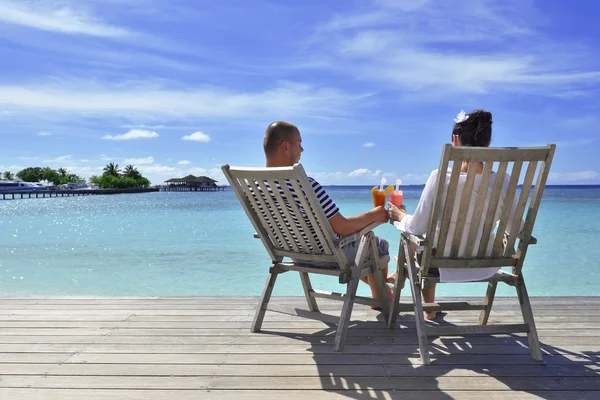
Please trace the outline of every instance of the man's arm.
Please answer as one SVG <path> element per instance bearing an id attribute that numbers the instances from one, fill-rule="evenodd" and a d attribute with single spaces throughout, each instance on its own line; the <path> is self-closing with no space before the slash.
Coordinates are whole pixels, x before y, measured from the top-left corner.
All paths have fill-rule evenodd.
<path id="1" fill-rule="evenodd" d="M 380 206 L 356 216 L 345 217 L 339 212 L 329 219 L 330 224 L 335 233 L 341 236 L 346 236 L 359 231 L 370 224 L 376 222 L 388 222 L 388 213 L 385 208 Z"/>

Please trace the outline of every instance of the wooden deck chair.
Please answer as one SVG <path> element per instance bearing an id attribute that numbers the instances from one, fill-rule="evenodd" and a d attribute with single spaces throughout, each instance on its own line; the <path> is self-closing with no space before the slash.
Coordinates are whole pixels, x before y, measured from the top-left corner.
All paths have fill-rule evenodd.
<path id="1" fill-rule="evenodd" d="M 492 334 L 526 332 L 531 354 L 534 359 L 541 361 L 542 357 L 533 315 L 522 272 L 523 264 L 529 245 L 538 242 L 531 235 L 555 150 L 555 144 L 534 148 L 497 148 L 457 147 L 447 144 L 443 149 L 439 171 L 451 171 L 448 186 L 446 173 L 439 174 L 427 236 L 419 236 L 401 232 L 401 240 L 397 263 L 397 276 L 388 326 L 394 327 L 397 314 L 401 308 L 399 303 L 400 293 L 399 282 L 404 279 L 405 265 L 412 292 L 413 305 L 401 305 L 414 308 L 420 355 L 423 363 L 430 364 L 427 336 L 447 336 L 473 334 Z M 421 289 L 430 282 L 439 282 L 440 278 L 428 275 L 431 268 L 489 268 L 512 267 L 510 272 L 501 269 L 483 282 L 489 282 L 483 303 L 454 302 L 422 304 Z M 524 324 L 487 325 L 498 282 L 503 282 L 515 287 L 523 316 Z M 462 310 L 481 310 L 478 325 L 462 326 L 426 326 L 423 311 Z M 506 180 L 508 186 L 505 199 L 501 201 L 502 188 Z M 466 174 L 460 172 L 463 162 L 469 162 Z M 478 161 L 484 164 L 482 174 L 477 174 Z M 414 252 L 415 248 L 423 251 L 416 261 Z M 518 187 L 522 170 L 524 174 L 520 191 Z"/>
<path id="2" fill-rule="evenodd" d="M 271 311 L 319 320 L 337 325 L 334 350 L 339 352 L 343 347 L 354 303 L 380 306 L 386 318 L 389 314 L 389 304 L 380 270 L 386 267 L 389 261 L 389 256 L 379 258 L 373 229 L 378 223 L 370 225 L 358 233 L 338 239 L 329 223 L 301 164 L 296 164 L 292 167 L 272 168 L 240 168 L 223 165 L 222 170 L 256 231 L 255 237 L 260 238 L 271 259 L 269 274 L 250 331 L 259 333 L 266 311 Z M 298 271 L 308 305 L 308 310 L 269 304 L 277 276 L 288 271 Z M 346 294 L 314 290 L 311 285 L 309 274 L 337 276 L 341 284 L 346 284 Z M 380 301 L 356 295 L 359 279 L 374 272 L 378 283 Z M 319 312 L 316 298 L 327 298 L 343 301 L 341 316 L 335 316 Z M 352 260 L 347 259 L 341 248 L 346 243 L 360 240 L 356 258 Z M 329 269 L 305 265 L 306 262 L 328 263 Z M 292 259 L 284 262 L 284 258 Z"/>

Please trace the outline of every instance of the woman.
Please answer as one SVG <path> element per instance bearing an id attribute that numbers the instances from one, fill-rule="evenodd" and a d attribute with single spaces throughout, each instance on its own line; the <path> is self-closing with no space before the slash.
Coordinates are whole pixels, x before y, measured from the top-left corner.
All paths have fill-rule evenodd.
<path id="1" fill-rule="evenodd" d="M 475 110 L 467 115 L 462 110 L 455 119 L 455 123 L 452 134 L 452 146 L 490 147 L 492 134 L 492 113 L 482 110 Z M 389 202 L 390 220 L 399 221 L 401 230 L 413 234 L 423 235 L 427 233 L 430 215 L 433 210 L 433 203 L 438 175 L 438 170 L 434 170 L 428 179 L 414 214 L 409 216 L 403 208 L 398 208 Z M 439 269 L 440 281 L 447 282 L 456 282 L 475 281 L 490 278 L 499 268 L 468 269 L 463 267 L 458 269 Z M 506 173 L 501 195 L 495 215 L 495 219 L 499 220 L 510 177 Z M 456 197 L 460 199 L 466 178 L 468 162 L 464 162 L 461 167 L 461 174 L 458 181 Z M 435 302 L 435 284 L 432 284 L 423 289 L 423 301 L 427 303 Z M 476 170 L 478 175 L 475 179 L 472 195 L 472 200 L 477 197 L 483 165 L 479 163 Z M 448 234 L 451 238 L 456 225 L 457 213 L 452 216 Z M 486 215 L 492 190 L 488 190 L 486 202 L 483 215 Z M 431 320 L 435 318 L 437 312 L 427 312 L 424 318 Z M 488 187 L 493 187 L 497 174 L 492 173 Z M 450 180 L 450 169 L 446 174 L 446 189 Z M 450 248 L 449 240 L 443 254 L 449 254 Z M 395 278 L 394 273 L 388 277 L 387 282 L 393 282 Z M 470 225 L 472 211 L 467 216 L 466 224 Z M 459 256 L 464 255 L 464 244 L 459 251 Z M 477 249 L 481 238 L 477 238 L 474 248 Z M 515 201 L 510 220 L 516 207 Z M 465 232 L 470 231 L 466 225 Z M 510 221 L 507 227 L 513 226 Z M 491 255 L 491 246 L 488 251 Z"/>

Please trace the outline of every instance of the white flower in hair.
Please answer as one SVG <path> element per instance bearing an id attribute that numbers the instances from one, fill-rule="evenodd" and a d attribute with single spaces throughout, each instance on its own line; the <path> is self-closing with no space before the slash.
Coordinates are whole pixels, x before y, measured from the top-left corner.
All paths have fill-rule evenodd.
<path id="1" fill-rule="evenodd" d="M 461 110 L 454 119 L 455 123 L 460 123 L 466 121 L 469 117 L 469 116 L 465 114 L 464 110 L 461 109 Z"/>

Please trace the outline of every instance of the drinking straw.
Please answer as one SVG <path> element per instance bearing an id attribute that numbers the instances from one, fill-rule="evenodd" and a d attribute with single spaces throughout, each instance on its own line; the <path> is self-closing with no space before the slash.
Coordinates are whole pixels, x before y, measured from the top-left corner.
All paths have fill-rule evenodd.
<path id="1" fill-rule="evenodd" d="M 399 189 L 400 184 L 401 186 L 402 181 L 401 179 L 397 179 L 396 182 L 395 190 L 398 191 Z"/>
<path id="2" fill-rule="evenodd" d="M 383 191 L 383 186 L 385 185 L 386 181 L 386 180 L 383 176 L 380 182 L 380 186 L 379 191 Z"/>

